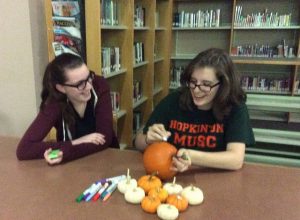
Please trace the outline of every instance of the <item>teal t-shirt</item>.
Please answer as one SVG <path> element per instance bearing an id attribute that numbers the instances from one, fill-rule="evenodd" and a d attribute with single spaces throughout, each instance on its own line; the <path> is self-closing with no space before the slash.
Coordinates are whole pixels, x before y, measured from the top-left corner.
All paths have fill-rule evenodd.
<path id="1" fill-rule="evenodd" d="M 222 121 L 217 121 L 213 114 L 212 110 L 200 110 L 195 107 L 194 106 L 193 111 L 183 110 L 179 108 L 179 100 L 180 92 L 177 91 L 170 94 L 166 97 L 156 106 L 143 130 L 144 134 L 148 131 L 148 127 L 154 124 L 160 123 L 164 125 L 167 131 L 171 131 L 171 137 L 168 138 L 168 142 L 179 148 L 187 148 L 197 150 L 210 152 L 225 151 L 227 143 L 232 142 L 241 142 L 246 144 L 247 146 L 255 144 L 253 132 L 250 123 L 249 116 L 246 104 L 242 104 L 238 106 L 233 107 L 229 116 Z"/>

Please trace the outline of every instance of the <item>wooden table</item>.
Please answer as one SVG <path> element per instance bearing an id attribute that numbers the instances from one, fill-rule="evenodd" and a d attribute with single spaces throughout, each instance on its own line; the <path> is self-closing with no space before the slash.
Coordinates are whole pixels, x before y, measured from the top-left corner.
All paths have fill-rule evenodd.
<path id="1" fill-rule="evenodd" d="M 18 161 L 15 155 L 16 146 L 19 140 L 15 138 L 0 137 L 0 172 L 1 176 L 0 185 L 0 219 L 103 219 L 114 220 L 135 219 L 139 220 L 158 219 L 157 215 L 144 213 L 140 206 L 126 203 L 122 195 L 118 191 L 114 192 L 111 198 L 105 202 L 100 201 L 75 203 L 75 198 L 86 188 L 95 181 L 102 178 L 121 175 L 126 173 L 127 168 L 130 168 L 132 177 L 137 178 L 145 174 L 142 163 L 142 155 L 136 151 L 109 149 L 66 164 L 51 167 L 46 164 L 44 160 Z M 245 164 L 242 170 L 232 172 L 212 169 L 198 168 L 193 169 L 186 173 L 177 176 L 177 181 L 184 186 L 194 184 L 203 190 L 205 198 L 203 204 L 196 206 L 189 206 L 187 210 L 179 215 L 179 219 L 183 220 L 187 219 L 238 220 L 248 219 L 261 220 L 275 219 L 292 220 L 300 220 L 300 169 L 254 164 Z"/>

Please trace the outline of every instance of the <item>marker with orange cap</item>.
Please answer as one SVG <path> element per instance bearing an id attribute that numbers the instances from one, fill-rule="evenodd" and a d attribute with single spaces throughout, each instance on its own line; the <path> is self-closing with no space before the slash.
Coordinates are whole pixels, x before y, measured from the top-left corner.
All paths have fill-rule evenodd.
<path id="1" fill-rule="evenodd" d="M 101 196 L 102 201 L 106 201 L 116 189 L 118 184 L 117 182 L 113 182 Z"/>

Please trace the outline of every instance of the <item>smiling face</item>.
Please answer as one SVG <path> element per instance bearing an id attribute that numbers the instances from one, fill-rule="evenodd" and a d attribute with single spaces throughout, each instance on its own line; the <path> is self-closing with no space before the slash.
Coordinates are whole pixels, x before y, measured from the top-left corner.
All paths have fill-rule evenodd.
<path id="1" fill-rule="evenodd" d="M 66 69 L 65 72 L 65 76 L 67 80 L 65 81 L 65 85 L 57 84 L 56 87 L 59 91 L 65 94 L 72 103 L 75 107 L 75 105 L 79 105 L 87 102 L 91 97 L 91 91 L 92 87 L 91 80 L 87 81 L 85 88 L 81 90 L 76 87 L 69 86 L 72 85 L 77 85 L 87 80 L 90 74 L 89 70 L 85 64 L 84 64 L 79 67 L 72 69 Z"/>
<path id="2" fill-rule="evenodd" d="M 201 68 L 196 68 L 193 72 L 190 79 L 190 85 L 193 84 L 192 86 L 189 86 L 190 87 L 190 91 L 193 99 L 194 104 L 196 105 L 198 109 L 204 110 L 208 110 L 212 108 L 213 102 L 219 88 L 219 84 L 218 86 L 219 81 L 216 75 L 216 73 L 214 69 L 210 67 L 205 67 Z M 199 85 L 201 86 L 193 86 L 194 85 Z M 210 89 L 213 85 L 214 87 Z M 196 88 L 191 88 L 191 87 L 195 87 Z"/>

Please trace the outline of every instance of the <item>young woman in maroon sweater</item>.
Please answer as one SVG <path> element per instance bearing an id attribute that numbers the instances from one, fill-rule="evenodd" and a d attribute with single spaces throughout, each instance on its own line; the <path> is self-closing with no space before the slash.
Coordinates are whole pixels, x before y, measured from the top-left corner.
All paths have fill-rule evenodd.
<path id="1" fill-rule="evenodd" d="M 119 145 L 113 130 L 112 112 L 109 86 L 103 77 L 97 76 L 91 71 L 90 72 L 83 60 L 79 57 L 71 54 L 62 54 L 49 63 L 45 71 L 43 81 L 43 87 L 41 95 L 42 99 L 39 113 L 26 132 L 20 142 L 17 149 L 17 158 L 20 160 L 26 160 L 44 158 L 50 164 L 57 164 L 79 158 L 102 150 L 108 147 L 118 147 Z M 53 126 L 57 131 L 57 142 L 49 142 L 43 141 Z M 55 159 L 51 159 L 48 154 L 55 149 L 59 149 L 58 157 Z"/>

